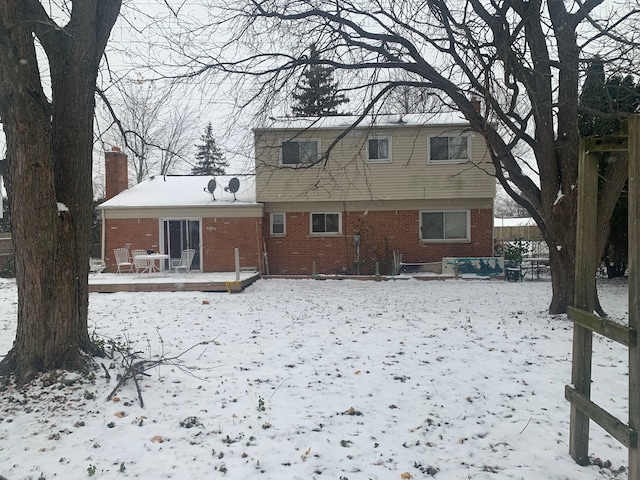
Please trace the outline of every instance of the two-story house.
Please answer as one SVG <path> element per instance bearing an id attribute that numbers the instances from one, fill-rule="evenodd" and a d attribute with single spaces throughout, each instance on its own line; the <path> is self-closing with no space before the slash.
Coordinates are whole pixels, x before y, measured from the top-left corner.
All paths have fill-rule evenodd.
<path id="1" fill-rule="evenodd" d="M 382 275 L 390 273 L 395 259 L 413 263 L 441 262 L 443 257 L 487 257 L 493 254 L 492 210 L 495 191 L 494 171 L 481 136 L 471 132 L 457 113 L 439 115 L 375 116 L 353 127 L 354 117 L 298 118 L 277 119 L 265 127 L 255 129 L 255 179 L 243 177 L 237 194 L 229 193 L 228 179 L 217 178 L 217 189 L 212 194 L 206 190 L 211 178 L 190 176 L 157 176 L 127 189 L 127 158 L 118 149 L 105 153 L 107 201 L 100 206 L 102 213 L 102 252 L 110 271 L 115 271 L 114 248 L 123 247 L 150 249 L 178 259 L 183 248 L 195 248 L 194 271 L 232 271 L 234 248 L 240 249 L 242 266 L 254 267 L 273 275 L 375 273 L 376 262 Z"/>
<path id="2" fill-rule="evenodd" d="M 375 116 L 351 128 L 355 118 L 344 117 L 308 118 L 287 118 L 273 121 L 268 127 L 255 129 L 256 201 L 264 205 L 264 239 L 270 274 L 355 273 L 372 274 L 378 261 L 380 273 L 389 273 L 394 255 L 401 255 L 404 262 L 421 263 L 440 262 L 443 257 L 485 257 L 493 255 L 492 209 L 495 192 L 494 171 L 482 137 L 468 130 L 468 122 L 455 113 L 435 115 Z"/>

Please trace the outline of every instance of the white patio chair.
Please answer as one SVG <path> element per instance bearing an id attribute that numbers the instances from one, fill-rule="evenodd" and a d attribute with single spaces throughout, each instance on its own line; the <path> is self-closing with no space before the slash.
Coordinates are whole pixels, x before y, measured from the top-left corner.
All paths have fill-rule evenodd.
<path id="1" fill-rule="evenodd" d="M 133 249 L 132 252 L 133 263 L 135 268 L 136 273 L 140 274 L 145 273 L 151 273 L 153 263 L 151 260 L 144 258 L 140 258 L 140 256 L 147 256 L 147 250 L 137 249 Z"/>
<path id="2" fill-rule="evenodd" d="M 116 273 L 120 273 L 127 272 L 133 273 L 133 264 L 129 257 L 129 253 L 128 249 L 124 248 L 115 248 L 114 251 L 114 256 L 116 260 L 117 266 Z"/>
<path id="3" fill-rule="evenodd" d="M 106 269 L 106 265 L 103 260 L 95 258 L 90 258 L 89 263 L 89 270 L 90 274 L 97 275 L 102 273 Z"/>
<path id="4" fill-rule="evenodd" d="M 190 272 L 192 262 L 195 255 L 195 249 L 186 249 L 182 251 L 181 258 L 172 260 L 172 268 L 176 273 L 182 270 L 186 273 Z"/>

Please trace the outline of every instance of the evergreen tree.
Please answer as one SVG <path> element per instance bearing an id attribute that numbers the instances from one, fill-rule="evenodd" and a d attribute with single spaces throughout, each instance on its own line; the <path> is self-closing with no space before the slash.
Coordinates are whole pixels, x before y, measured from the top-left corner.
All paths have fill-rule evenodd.
<path id="1" fill-rule="evenodd" d="M 201 137 L 202 145 L 196 145 L 197 151 L 195 158 L 197 162 L 192 169 L 192 175 L 224 175 L 226 167 L 230 165 L 225 159 L 223 154 L 217 145 L 212 132 L 212 124 L 210 123 L 206 126 L 205 133 Z"/>
<path id="2" fill-rule="evenodd" d="M 636 83 L 632 76 L 615 76 L 606 81 L 603 62 L 597 57 L 591 63 L 587 69 L 587 73 L 580 97 L 580 108 L 578 118 L 581 137 L 616 134 L 621 132 L 621 123 L 619 113 L 633 113 L 640 104 L 640 82 Z M 607 274 L 609 278 L 624 276 L 628 260 L 628 201 L 627 188 L 625 187 L 615 207 L 611 217 L 609 234 L 604 258 Z M 608 165 L 609 155 L 602 155 L 598 165 L 601 180 Z"/>
<path id="3" fill-rule="evenodd" d="M 338 92 L 337 83 L 333 78 L 334 68 L 319 64 L 320 57 L 315 44 L 312 44 L 310 48 L 309 61 L 311 62 L 308 67 L 303 73 L 294 93 L 293 97 L 297 104 L 292 107 L 293 116 L 325 116 L 338 115 L 337 107 L 341 105 L 349 102 L 349 100 L 345 95 Z"/>
<path id="4" fill-rule="evenodd" d="M 591 61 L 586 70 L 586 76 L 579 99 L 578 126 L 582 137 L 611 134 L 619 127 L 619 122 L 611 114 L 613 110 L 612 102 L 607 91 L 604 66 L 600 58 L 596 57 Z M 608 118 L 603 118 L 606 113 Z"/>

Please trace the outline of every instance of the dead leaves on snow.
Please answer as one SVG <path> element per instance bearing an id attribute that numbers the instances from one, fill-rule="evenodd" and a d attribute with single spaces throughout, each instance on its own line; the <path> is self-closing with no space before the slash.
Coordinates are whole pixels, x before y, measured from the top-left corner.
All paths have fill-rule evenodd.
<path id="1" fill-rule="evenodd" d="M 354 407 L 351 407 L 345 411 L 340 414 L 342 415 L 357 416 L 361 416 L 364 415 L 360 411 L 355 409 Z"/>
<path id="2" fill-rule="evenodd" d="M 309 455 L 311 451 L 311 447 L 310 447 L 303 453 L 305 454 L 301 455 L 301 459 L 303 462 L 307 460 L 307 458 Z"/>

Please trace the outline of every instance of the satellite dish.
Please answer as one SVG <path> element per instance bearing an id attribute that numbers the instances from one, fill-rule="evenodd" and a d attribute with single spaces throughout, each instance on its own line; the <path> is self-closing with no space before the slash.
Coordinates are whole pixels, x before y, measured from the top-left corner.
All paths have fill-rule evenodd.
<path id="1" fill-rule="evenodd" d="M 208 183 L 206 188 L 204 188 L 204 190 L 212 195 L 212 200 L 215 200 L 214 192 L 216 188 L 217 184 L 215 179 L 211 179 Z"/>
<path id="2" fill-rule="evenodd" d="M 225 191 L 230 192 L 234 194 L 234 201 L 236 201 L 236 193 L 239 189 L 240 185 L 238 178 L 234 177 L 229 181 L 229 185 L 225 189 Z"/>

